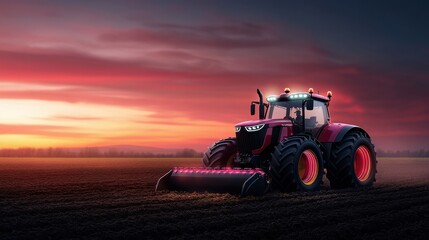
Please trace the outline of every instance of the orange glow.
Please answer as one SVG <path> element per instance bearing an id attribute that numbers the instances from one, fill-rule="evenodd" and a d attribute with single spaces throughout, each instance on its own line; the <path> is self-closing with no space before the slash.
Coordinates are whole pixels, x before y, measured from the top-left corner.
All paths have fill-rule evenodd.
<path id="1" fill-rule="evenodd" d="M 194 142 L 201 137 L 201 133 L 205 133 L 207 137 L 222 134 L 227 137 L 233 126 L 222 122 L 202 120 L 192 120 L 185 116 L 178 115 L 174 117 L 170 117 L 167 122 L 158 119 L 154 112 L 144 110 L 143 108 L 119 107 L 104 104 L 70 103 L 55 101 L 0 99 L 0 108 L 3 112 L 0 116 L 0 145 L 4 148 L 10 148 L 27 146 L 36 147 L 67 146 L 86 146 L 103 145 L 124 144 L 160 146 L 167 142 L 174 146 L 183 145 Z M 12 87 L 31 87 L 29 86 L 8 84 Z"/>
<path id="2" fill-rule="evenodd" d="M 4 148 L 11 148 L 27 146 L 32 147 L 75 147 L 105 145 L 125 144 L 169 147 L 167 145 L 185 147 L 189 143 L 198 145 L 198 139 L 201 139 L 201 132 L 209 136 L 223 134 L 227 137 L 233 126 L 222 122 L 195 119 L 191 119 L 184 114 L 178 113 L 172 115 L 171 111 L 163 119 L 152 111 L 134 107 L 121 107 L 105 104 L 73 103 L 54 101 L 48 101 L 24 99 L 0 99 L 0 145 Z M 8 83 L 8 89 L 30 88 L 49 89 L 49 86 L 17 84 Z M 51 91 L 57 91 L 54 87 Z"/>

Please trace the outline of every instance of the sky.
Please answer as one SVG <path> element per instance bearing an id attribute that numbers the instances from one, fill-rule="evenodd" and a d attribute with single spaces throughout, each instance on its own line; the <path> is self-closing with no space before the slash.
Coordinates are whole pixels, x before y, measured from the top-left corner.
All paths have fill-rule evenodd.
<path id="1" fill-rule="evenodd" d="M 0 1 L 0 148 L 33 147 L 74 147 L 120 145 L 135 145 L 168 148 L 192 148 L 203 151 L 215 141 L 234 135 L 234 123 L 257 118 L 249 115 L 249 105 L 252 100 L 257 100 L 256 89 L 261 89 L 265 96 L 281 93 L 286 86 L 293 91 L 306 91 L 310 86 L 324 95 L 329 90 L 334 93 L 330 107 L 332 121 L 358 125 L 368 131 L 378 150 L 409 150 L 429 149 L 429 98 L 427 94 L 429 82 L 429 4 L 425 1 L 213 1 L 64 1 Z"/>

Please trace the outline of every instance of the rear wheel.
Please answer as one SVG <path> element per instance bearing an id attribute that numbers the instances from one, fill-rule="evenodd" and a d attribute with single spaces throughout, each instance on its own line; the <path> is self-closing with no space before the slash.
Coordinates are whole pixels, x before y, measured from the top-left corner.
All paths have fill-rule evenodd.
<path id="1" fill-rule="evenodd" d="M 233 159 L 236 155 L 237 151 L 237 144 L 235 138 L 227 138 L 229 139 L 224 139 L 217 142 L 212 145 L 207 151 L 204 155 L 202 161 L 203 167 L 233 167 Z"/>
<path id="2" fill-rule="evenodd" d="M 327 164 L 327 171 L 328 169 L 327 177 L 329 180 L 332 188 L 361 187 L 370 187 L 375 180 L 376 168 L 376 157 L 373 144 L 367 134 L 360 132 L 352 132 L 347 134 L 346 134 L 343 140 L 334 146 L 330 160 Z"/>
<path id="3" fill-rule="evenodd" d="M 270 172 L 272 179 L 273 187 L 288 192 L 300 190 L 307 191 L 318 190 L 322 182 L 322 178 L 324 173 L 322 156 L 319 144 L 312 138 L 308 136 L 292 136 L 279 143 L 275 148 L 271 156 Z"/>

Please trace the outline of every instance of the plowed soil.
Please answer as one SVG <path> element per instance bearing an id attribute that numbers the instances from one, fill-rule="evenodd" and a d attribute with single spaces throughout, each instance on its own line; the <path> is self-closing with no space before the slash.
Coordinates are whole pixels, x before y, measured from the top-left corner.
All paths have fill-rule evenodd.
<path id="1" fill-rule="evenodd" d="M 195 159 L 0 159 L 0 239 L 164 239 L 168 238 L 181 239 L 197 238 L 202 239 L 348 239 L 429 239 L 429 159 L 379 159 L 377 181 L 373 188 L 365 190 L 333 190 L 329 188 L 329 181 L 325 179 L 324 186 L 321 191 L 309 193 L 285 193 L 273 192 L 261 197 L 240 197 L 228 194 L 197 193 L 153 192 L 157 179 L 173 166 L 199 166 L 199 161 Z"/>

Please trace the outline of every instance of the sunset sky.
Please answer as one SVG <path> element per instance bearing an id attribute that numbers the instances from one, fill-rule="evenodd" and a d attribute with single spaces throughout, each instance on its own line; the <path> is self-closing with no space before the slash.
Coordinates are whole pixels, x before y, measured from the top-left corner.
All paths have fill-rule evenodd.
<path id="1" fill-rule="evenodd" d="M 235 135 L 233 124 L 256 117 L 249 115 L 249 102 L 257 99 L 256 88 L 260 88 L 265 95 L 278 94 L 287 86 L 295 91 L 306 91 L 310 86 L 324 95 L 329 89 L 334 93 L 330 109 L 333 122 L 353 123 L 366 129 L 373 138 L 377 150 L 429 149 L 429 4 L 424 1 L 357 1 L 353 3 L 340 1 L 198 1 L 29 1 L 6 1 L 0 0 L 0 148 L 31 147 L 71 147 L 121 145 L 135 145 L 168 148 L 193 148 L 202 151 L 215 140 Z"/>

